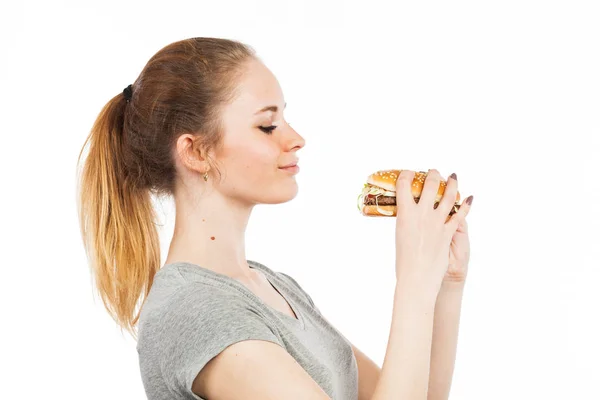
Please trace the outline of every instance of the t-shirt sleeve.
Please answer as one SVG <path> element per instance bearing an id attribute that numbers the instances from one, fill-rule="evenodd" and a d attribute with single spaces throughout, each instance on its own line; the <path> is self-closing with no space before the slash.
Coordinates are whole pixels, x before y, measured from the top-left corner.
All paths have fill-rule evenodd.
<path id="1" fill-rule="evenodd" d="M 162 334 L 158 336 L 163 343 L 158 361 L 165 382 L 169 388 L 180 396 L 192 399 L 203 399 L 192 392 L 191 388 L 194 380 L 203 367 L 212 359 L 230 345 L 245 340 L 263 340 L 283 346 L 265 318 L 256 311 L 244 297 L 214 288 L 208 288 L 203 286 L 191 292 L 178 295 L 173 299 L 161 322 Z"/>

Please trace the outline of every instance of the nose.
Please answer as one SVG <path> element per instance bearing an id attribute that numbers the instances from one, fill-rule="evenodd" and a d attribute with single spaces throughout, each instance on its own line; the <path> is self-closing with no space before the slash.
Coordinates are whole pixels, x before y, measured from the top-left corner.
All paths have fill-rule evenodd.
<path id="1" fill-rule="evenodd" d="M 292 128 L 288 126 L 288 129 L 286 129 L 286 133 L 284 137 L 284 146 L 287 150 L 285 151 L 298 150 L 305 146 L 305 139 Z"/>

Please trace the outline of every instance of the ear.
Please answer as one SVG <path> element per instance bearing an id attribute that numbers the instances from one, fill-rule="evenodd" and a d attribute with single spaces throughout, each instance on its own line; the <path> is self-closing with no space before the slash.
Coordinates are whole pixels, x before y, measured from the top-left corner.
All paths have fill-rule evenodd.
<path id="1" fill-rule="evenodd" d="M 176 152 L 178 159 L 182 166 L 188 169 L 202 174 L 210 168 L 210 164 L 209 161 L 202 152 L 200 148 L 200 144 L 196 136 L 189 134 L 183 134 L 178 137 L 176 144 Z"/>

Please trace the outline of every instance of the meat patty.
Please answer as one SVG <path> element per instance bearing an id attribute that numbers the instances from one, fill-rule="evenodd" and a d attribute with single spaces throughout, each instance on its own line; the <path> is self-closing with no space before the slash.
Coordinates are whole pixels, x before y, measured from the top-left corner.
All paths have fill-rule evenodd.
<path id="1" fill-rule="evenodd" d="M 378 205 L 383 206 L 393 206 L 397 205 L 396 202 L 396 197 L 390 196 L 380 196 L 378 197 L 374 195 L 367 195 L 364 200 L 364 205 L 370 205 L 374 206 L 378 204 Z M 461 205 L 455 204 L 448 215 L 452 215 L 458 211 Z M 439 202 L 434 204 L 434 209 L 438 208 Z M 420 198 L 415 198 L 415 203 L 419 203 Z"/>

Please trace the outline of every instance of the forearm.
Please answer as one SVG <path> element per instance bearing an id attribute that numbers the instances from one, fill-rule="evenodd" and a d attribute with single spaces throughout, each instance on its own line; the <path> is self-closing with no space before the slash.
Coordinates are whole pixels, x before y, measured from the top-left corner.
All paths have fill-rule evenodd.
<path id="1" fill-rule="evenodd" d="M 434 310 L 436 299 L 434 295 L 430 297 L 424 291 L 410 285 L 397 286 L 395 293 L 391 329 L 386 354 L 384 360 L 380 377 L 371 400 L 405 399 L 410 400 L 426 400 L 429 374 Z"/>
<path id="2" fill-rule="evenodd" d="M 447 400 L 449 397 L 456 356 L 458 337 L 460 315 L 464 288 L 464 284 L 457 284 L 453 283 L 448 285 L 442 285 L 435 304 L 431 354 L 429 383 L 427 400 Z"/>

